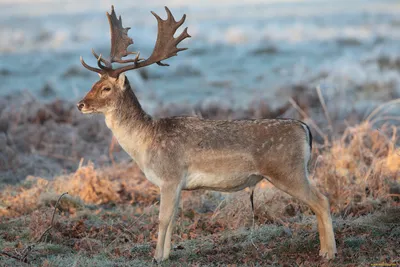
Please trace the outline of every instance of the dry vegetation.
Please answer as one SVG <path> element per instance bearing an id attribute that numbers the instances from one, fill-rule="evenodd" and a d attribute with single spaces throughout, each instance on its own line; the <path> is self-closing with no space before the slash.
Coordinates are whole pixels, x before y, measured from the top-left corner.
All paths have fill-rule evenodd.
<path id="1" fill-rule="evenodd" d="M 316 137 L 320 142 L 314 144 L 311 180 L 330 198 L 338 247 L 338 257 L 332 262 L 323 262 L 318 256 L 319 244 L 315 218 L 309 208 L 276 189 L 266 182 L 259 184 L 255 192 L 255 226 L 252 228 L 252 215 L 248 191 L 226 194 L 204 191 L 184 192 L 177 222 L 177 228 L 173 237 L 175 248 L 170 260 L 162 264 L 166 266 L 216 265 L 237 264 L 241 265 L 306 266 L 358 266 L 384 262 L 400 264 L 399 254 L 400 226 L 400 151 L 396 120 L 384 113 L 388 106 L 383 106 L 360 123 L 335 131 L 339 127 L 335 120 L 329 131 L 320 130 L 318 118 L 305 118 L 316 132 Z M 39 266 L 146 266 L 150 264 L 156 240 L 158 219 L 158 188 L 149 183 L 134 163 L 119 163 L 100 168 L 91 162 L 85 163 L 81 160 L 75 172 L 50 179 L 32 176 L 15 185 L 4 185 L 0 195 L 0 249 L 9 255 L 22 256 L 30 246 L 31 250 L 27 255 L 28 264 Z M 238 117 L 250 115 L 259 116 L 291 112 L 287 106 L 283 110 L 271 111 L 260 105 L 257 114 L 254 110 L 243 111 Z M 202 112 L 205 117 L 234 117 L 231 111 L 214 109 Z M 5 255 L 0 255 L 1 265 L 7 266 L 28 265 Z M 43 235 L 50 225 L 56 201 L 63 192 L 69 193 L 60 200 L 52 229 Z M 298 105 L 297 109 L 303 113 L 304 105 Z"/>

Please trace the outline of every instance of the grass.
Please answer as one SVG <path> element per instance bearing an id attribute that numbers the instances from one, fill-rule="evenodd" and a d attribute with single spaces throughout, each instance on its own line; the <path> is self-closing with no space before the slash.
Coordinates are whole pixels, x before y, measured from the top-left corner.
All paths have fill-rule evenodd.
<path id="1" fill-rule="evenodd" d="M 325 262 L 318 257 L 319 244 L 318 235 L 315 229 L 316 219 L 311 216 L 305 216 L 285 225 L 270 224 L 258 225 L 252 232 L 250 228 L 242 227 L 235 230 L 225 230 L 212 234 L 205 234 L 192 239 L 184 239 L 174 236 L 175 246 L 170 259 L 161 266 L 177 266 L 208 265 L 212 266 L 232 264 L 247 265 L 255 264 L 277 266 L 289 265 L 306 266 L 357 266 L 380 262 L 399 262 L 398 236 L 400 231 L 400 225 L 394 223 L 400 217 L 400 209 L 392 209 L 358 217 L 357 220 L 351 219 L 335 218 L 334 223 L 338 246 L 338 258 L 330 262 Z M 37 266 L 117 266 L 145 266 L 150 265 L 155 244 L 155 239 L 138 242 L 132 242 L 133 237 L 129 231 L 124 232 L 121 211 L 115 208 L 109 211 L 99 214 L 100 218 L 106 214 L 118 218 L 113 224 L 106 220 L 101 223 L 70 216 L 61 215 L 55 228 L 47 240 L 36 245 L 29 258 L 31 264 Z M 1 224 L 1 229 L 7 229 L 2 234 L 0 241 L 0 248 L 6 251 L 15 251 L 22 250 L 25 243 L 30 243 L 29 236 L 18 234 L 26 229 L 26 224 L 31 222 L 32 216 L 15 218 L 11 224 L 10 220 L 4 220 Z M 10 265 L 23 264 L 9 258 L 3 258 L 3 264 Z M 145 224 L 140 224 L 130 231 L 138 233 L 146 228 Z M 393 220 L 386 223 L 375 223 L 384 221 L 389 217 Z M 118 240 L 110 245 L 111 240 Z M 108 232 L 101 230 L 106 228 Z"/>

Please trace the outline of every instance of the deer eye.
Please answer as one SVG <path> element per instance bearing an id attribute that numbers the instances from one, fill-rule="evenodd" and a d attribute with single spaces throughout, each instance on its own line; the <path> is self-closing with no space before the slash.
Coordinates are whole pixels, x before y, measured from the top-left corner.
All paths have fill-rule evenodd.
<path id="1" fill-rule="evenodd" d="M 112 89 L 108 87 L 106 87 L 102 89 L 104 90 L 102 91 L 110 91 Z"/>

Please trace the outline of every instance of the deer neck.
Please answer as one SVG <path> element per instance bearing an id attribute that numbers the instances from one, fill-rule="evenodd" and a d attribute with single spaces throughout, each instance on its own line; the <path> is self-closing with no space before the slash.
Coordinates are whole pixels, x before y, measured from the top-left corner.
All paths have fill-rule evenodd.
<path id="1" fill-rule="evenodd" d="M 115 109 L 105 113 L 105 120 L 107 127 L 111 130 L 121 146 L 136 162 L 140 168 L 142 168 L 147 147 L 151 136 L 152 136 L 153 124 L 152 118 L 144 111 L 135 95 L 129 86 L 123 91 L 123 95 L 119 100 Z"/>

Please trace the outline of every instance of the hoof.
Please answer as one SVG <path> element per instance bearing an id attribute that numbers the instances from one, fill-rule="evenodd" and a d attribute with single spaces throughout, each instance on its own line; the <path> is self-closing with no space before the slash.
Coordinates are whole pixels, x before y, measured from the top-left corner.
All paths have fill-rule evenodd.
<path id="1" fill-rule="evenodd" d="M 325 259 L 329 260 L 333 259 L 337 256 L 337 252 L 335 251 L 336 252 L 332 252 L 324 251 L 320 250 L 319 255 Z"/>

